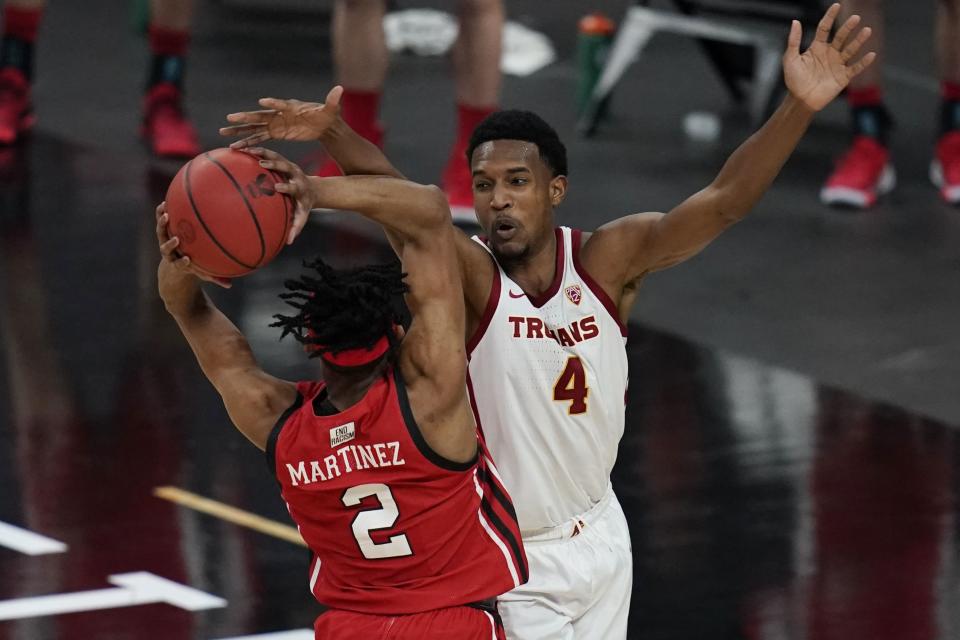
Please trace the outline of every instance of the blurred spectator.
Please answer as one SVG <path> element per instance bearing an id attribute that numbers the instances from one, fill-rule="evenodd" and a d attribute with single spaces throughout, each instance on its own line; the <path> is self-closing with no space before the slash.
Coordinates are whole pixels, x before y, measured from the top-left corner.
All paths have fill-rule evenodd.
<path id="1" fill-rule="evenodd" d="M 821 191 L 821 199 L 825 204 L 870 208 L 880 196 L 894 189 L 896 180 L 889 144 L 891 120 L 883 101 L 882 79 L 884 56 L 884 0 L 844 0 L 843 15 L 861 14 L 864 23 L 874 26 L 873 45 L 878 53 L 878 62 L 852 81 L 846 94 L 852 113 L 854 138 L 851 146 L 841 158 Z M 950 204 L 960 204 L 960 0 L 937 0 L 936 41 L 942 97 L 939 136 L 930 167 L 930 178 L 939 189 L 943 199 Z"/>
<path id="2" fill-rule="evenodd" d="M 460 32 L 452 51 L 457 109 L 457 135 L 442 177 L 442 185 L 450 203 L 455 220 L 474 221 L 472 182 L 465 156 L 469 136 L 480 121 L 497 109 L 501 82 L 500 60 L 504 13 L 502 0 L 458 0 Z M 383 27 L 386 0 L 335 0 L 332 33 L 336 82 L 345 88 L 341 103 L 342 117 L 360 135 L 382 147 L 384 131 L 378 120 L 379 105 L 389 62 Z M 338 175 L 340 170 L 331 158 L 316 172 L 322 176 Z"/>
<path id="3" fill-rule="evenodd" d="M 199 153 L 200 149 L 196 132 L 184 113 L 182 103 L 184 72 L 194 0 L 150 0 L 149 44 L 152 55 L 149 67 L 143 107 L 144 117 L 141 132 L 155 155 L 169 157 L 191 157 Z M 33 49 L 47 0 L 10 0 L 4 5 L 3 38 L 0 47 L 0 145 L 12 144 L 31 127 L 35 119 L 30 98 L 34 67 Z"/>

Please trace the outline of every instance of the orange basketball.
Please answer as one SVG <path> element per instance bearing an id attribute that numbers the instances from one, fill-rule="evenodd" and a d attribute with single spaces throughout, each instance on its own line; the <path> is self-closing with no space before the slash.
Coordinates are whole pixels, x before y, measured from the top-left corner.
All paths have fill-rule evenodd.
<path id="1" fill-rule="evenodd" d="M 179 251 L 190 258 L 193 265 L 210 275 L 237 278 L 269 263 L 283 247 L 293 219 L 294 205 L 289 197 L 275 191 L 274 184 L 286 181 L 284 176 L 260 167 L 258 157 L 224 147 L 200 154 L 182 167 L 171 182 L 166 195 L 169 234 L 180 238 Z"/>

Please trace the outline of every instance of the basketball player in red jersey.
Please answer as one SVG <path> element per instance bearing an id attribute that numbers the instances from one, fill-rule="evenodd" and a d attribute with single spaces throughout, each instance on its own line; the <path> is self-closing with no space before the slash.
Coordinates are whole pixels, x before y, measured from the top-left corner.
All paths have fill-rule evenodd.
<path id="1" fill-rule="evenodd" d="M 567 187 L 565 148 L 554 130 L 531 112 L 506 111 L 493 114 L 476 128 L 467 151 L 473 177 L 474 202 L 486 239 L 454 235 L 466 303 L 470 390 L 484 437 L 514 498 L 530 567 L 530 582 L 499 598 L 508 637 L 524 640 L 586 639 L 613 640 L 626 636 L 632 577 L 630 539 L 627 524 L 608 480 L 623 430 L 627 364 L 624 346 L 629 312 L 645 276 L 689 259 L 751 210 L 779 172 L 814 117 L 875 59 L 873 52 L 856 59 L 871 29 L 857 31 L 859 17 L 851 17 L 829 38 L 840 5 L 828 9 L 808 50 L 800 54 L 801 24 L 793 22 L 782 64 L 789 95 L 764 126 L 736 150 L 712 183 L 667 213 L 645 212 L 617 219 L 589 233 L 554 226 L 553 209 L 563 201 Z M 347 174 L 399 174 L 377 150 L 350 132 L 336 116 L 340 90 L 335 87 L 324 104 L 262 99 L 265 111 L 231 114 L 223 134 L 246 135 L 238 147 L 272 138 L 321 140 Z M 404 251 L 404 239 L 388 234 L 395 250 Z M 290 237 L 306 222 L 301 215 Z"/>
<path id="2" fill-rule="evenodd" d="M 261 151 L 264 166 L 287 175 L 291 181 L 277 186 L 306 210 L 318 206 L 357 211 L 404 239 L 399 264 L 336 270 L 317 260 L 300 280 L 288 282 L 284 297 L 296 313 L 277 316 L 276 325 L 305 345 L 311 356 L 319 356 L 323 381 L 293 383 L 275 378 L 259 368 L 245 338 L 206 296 L 188 258 L 177 255 L 178 237 L 169 237 L 165 204 L 157 208 L 157 234 L 162 256 L 158 274 L 160 295 L 193 349 L 203 371 L 220 394 L 235 426 L 266 455 L 291 515 L 312 552 L 309 585 L 318 601 L 331 608 L 316 620 L 317 639 L 477 640 L 504 637 L 494 598 L 527 580 L 526 561 L 512 504 L 479 440 L 465 385 L 464 306 L 447 203 L 441 190 L 387 177 L 307 178 L 299 168 L 272 152 Z M 413 319 L 406 333 L 400 326 L 399 295 L 404 295 Z"/>

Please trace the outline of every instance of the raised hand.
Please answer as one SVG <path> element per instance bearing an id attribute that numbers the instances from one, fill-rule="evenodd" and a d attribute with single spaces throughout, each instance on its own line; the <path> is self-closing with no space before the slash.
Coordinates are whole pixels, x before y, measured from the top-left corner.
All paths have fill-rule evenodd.
<path id="1" fill-rule="evenodd" d="M 287 238 L 287 244 L 292 244 L 305 225 L 309 216 L 310 211 L 314 206 L 314 195 L 311 180 L 298 165 L 290 161 L 275 151 L 258 147 L 253 147 L 245 150 L 249 154 L 254 155 L 260 158 L 260 165 L 267 169 L 283 174 L 287 178 L 287 182 L 278 182 L 275 186 L 276 191 L 283 193 L 293 199 L 295 205 L 293 222 Z"/>
<path id="2" fill-rule="evenodd" d="M 158 281 L 161 297 L 168 303 L 174 300 L 184 291 L 191 289 L 183 284 L 196 279 L 211 282 L 225 288 L 231 288 L 231 279 L 212 276 L 207 274 L 193 266 L 190 258 L 179 253 L 180 239 L 176 236 L 170 236 L 168 227 L 169 215 L 166 210 L 166 203 L 162 202 L 155 210 L 156 222 L 156 233 L 159 247 L 162 258 L 158 270 Z"/>
<path id="3" fill-rule="evenodd" d="M 235 124 L 221 128 L 219 131 L 222 136 L 246 136 L 231 144 L 230 148 L 241 149 L 260 144 L 268 140 L 285 140 L 306 141 L 319 139 L 337 120 L 340 109 L 340 101 L 343 91 L 342 86 L 335 86 L 328 94 L 323 104 L 290 99 L 263 98 L 258 101 L 263 110 L 227 114 L 227 121 Z"/>
<path id="4" fill-rule="evenodd" d="M 854 62 L 858 52 L 871 35 L 871 27 L 863 27 L 851 41 L 851 36 L 860 23 L 860 16 L 854 14 L 839 28 L 832 41 L 828 39 L 841 5 L 835 2 L 827 11 L 819 23 L 814 41 L 802 55 L 799 50 L 802 34 L 800 22 L 793 20 L 783 61 L 784 77 L 788 89 L 792 95 L 814 111 L 820 111 L 849 84 L 850 80 L 867 68 L 876 58 L 876 52 L 869 52 Z"/>

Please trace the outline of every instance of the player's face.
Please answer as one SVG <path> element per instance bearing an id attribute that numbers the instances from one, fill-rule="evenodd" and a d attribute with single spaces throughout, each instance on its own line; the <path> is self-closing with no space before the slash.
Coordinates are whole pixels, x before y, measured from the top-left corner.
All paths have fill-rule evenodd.
<path id="1" fill-rule="evenodd" d="M 486 234 L 491 248 L 498 257 L 510 260 L 522 259 L 534 248 L 549 240 L 553 232 L 553 208 L 559 204 L 565 193 L 567 179 L 563 176 L 554 177 L 548 165 L 541 158 L 536 144 L 518 140 L 494 140 L 476 147 L 472 157 L 473 190 L 474 204 L 478 219 Z"/>

